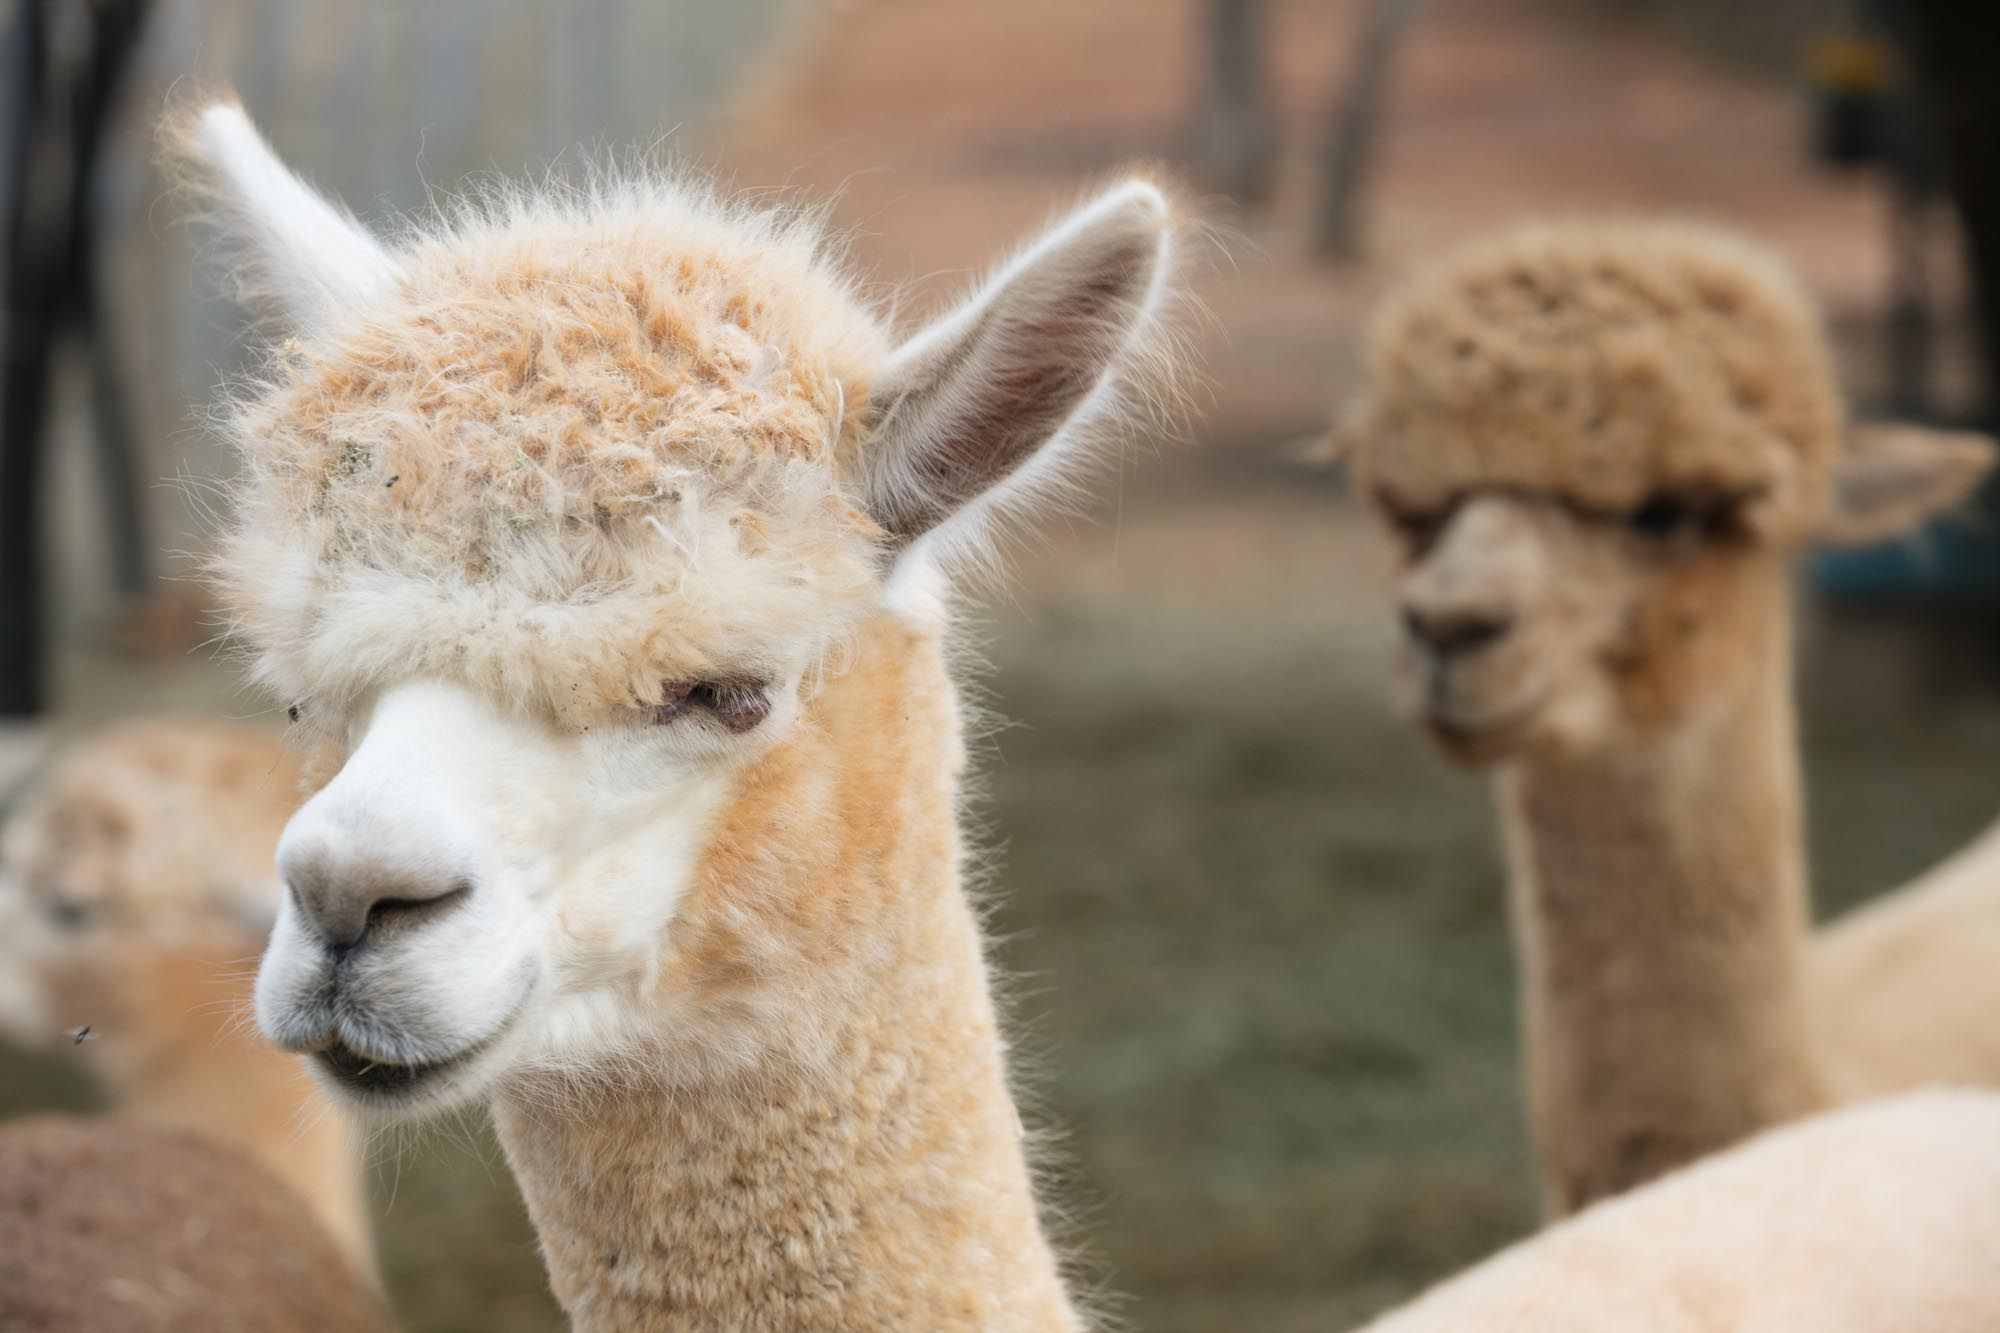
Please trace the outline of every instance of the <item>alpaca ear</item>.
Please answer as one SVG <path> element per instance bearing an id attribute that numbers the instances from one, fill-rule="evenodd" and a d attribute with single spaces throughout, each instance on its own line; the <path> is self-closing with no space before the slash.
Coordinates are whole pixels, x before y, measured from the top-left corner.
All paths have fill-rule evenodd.
<path id="1" fill-rule="evenodd" d="M 1283 454 L 1288 461 L 1298 466 L 1315 470 L 1330 471 L 1351 464 L 1366 434 L 1370 416 L 1367 407 L 1350 407 L 1340 412 L 1325 431 L 1298 438 L 1284 447 Z"/>
<path id="2" fill-rule="evenodd" d="M 323 332 L 346 313 L 380 296 L 401 278 L 400 268 L 388 253 L 350 214 L 312 189 L 281 162 L 237 103 L 227 101 L 202 108 L 179 128 L 177 149 L 203 176 L 201 193 L 218 205 L 224 227 L 241 243 L 247 262 L 243 285 L 247 296 L 272 299 L 304 333 Z"/>
<path id="3" fill-rule="evenodd" d="M 1834 472 L 1830 508 L 1816 535 L 1822 540 L 1839 544 L 1863 544 L 1894 537 L 1966 498 L 1989 473 L 1996 459 L 1994 442 L 1979 434 L 1937 431 L 1903 424 L 1850 427 Z"/>
<path id="4" fill-rule="evenodd" d="M 899 550 L 959 516 L 1029 486 L 1089 415 L 1095 397 L 1111 387 L 1159 304 L 1173 238 L 1173 214 L 1166 197 L 1151 183 L 1134 180 L 1113 188 L 1050 230 L 951 313 L 918 332 L 895 352 L 877 396 L 875 434 L 860 463 L 862 504 Z"/>

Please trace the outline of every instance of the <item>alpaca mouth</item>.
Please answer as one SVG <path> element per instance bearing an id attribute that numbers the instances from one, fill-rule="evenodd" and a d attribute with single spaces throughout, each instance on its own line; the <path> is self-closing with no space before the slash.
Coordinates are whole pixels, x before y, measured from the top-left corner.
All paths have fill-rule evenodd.
<path id="1" fill-rule="evenodd" d="M 343 1089 L 366 1098 L 390 1099 L 406 1094 L 462 1066 L 491 1042 L 487 1040 L 454 1055 L 435 1061 L 416 1063 L 399 1063 L 375 1059 L 338 1040 L 313 1055 L 314 1062 Z"/>
<path id="2" fill-rule="evenodd" d="M 1423 710 L 1423 722 L 1434 739 L 1452 758 L 1465 763 L 1481 763 L 1499 757 L 1516 744 L 1540 710 L 1540 699 L 1531 699 L 1525 704 L 1474 714 L 1446 705 L 1444 700 L 1432 697 Z"/>
<path id="3" fill-rule="evenodd" d="M 487 1035 L 448 1055 L 431 1060 L 399 1061 L 377 1057 L 360 1050 L 336 1033 L 327 1044 L 311 1052 L 312 1062 L 335 1086 L 355 1100 L 389 1106 L 409 1102 L 420 1093 L 431 1093 L 473 1064 L 502 1041 L 512 1031 L 529 997 L 525 991 L 501 1023 Z"/>

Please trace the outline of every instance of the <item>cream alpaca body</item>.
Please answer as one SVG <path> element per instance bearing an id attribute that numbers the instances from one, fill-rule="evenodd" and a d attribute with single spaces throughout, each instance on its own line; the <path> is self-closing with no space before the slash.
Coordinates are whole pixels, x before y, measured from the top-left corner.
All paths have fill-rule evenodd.
<path id="1" fill-rule="evenodd" d="M 1368 1326 L 1369 1333 L 1692 1333 L 1723 1329 L 1736 1333 L 1974 1333 L 2000 1326 L 2000 1283 L 1994 1282 L 1996 1236 L 2000 1236 L 2000 1095 L 1935 1090 L 1849 1107 L 1782 1128 L 1618 1199 L 1606 1201 L 1443 1284 L 1412 1304 Z"/>
<path id="2" fill-rule="evenodd" d="M 234 406 L 245 471 L 218 579 L 263 680 L 333 755 L 333 772 L 287 828 L 277 861 L 290 888 L 256 987 L 259 1023 L 352 1107 L 411 1116 L 475 1100 L 489 1106 L 538 1228 L 556 1294 L 579 1329 L 1079 1328 L 1037 1212 L 957 824 L 964 746 L 945 650 L 950 569 L 984 554 L 993 519 L 1062 483 L 1090 440 L 1169 385 L 1171 344 L 1160 337 L 1179 225 L 1161 190 L 1140 179 L 1118 185 L 1063 219 L 939 321 L 898 342 L 863 300 L 807 214 L 749 208 L 669 178 L 604 181 L 571 193 L 497 193 L 384 246 L 289 175 L 235 107 L 210 107 L 184 125 L 182 143 L 245 249 L 251 287 L 277 299 L 297 332 Z"/>
<path id="3" fill-rule="evenodd" d="M 1521 972 L 1529 1106 L 1550 1207 L 1562 1213 L 1841 1098 L 1946 1079 L 2000 1082 L 2000 1045 L 1967 1018 L 1999 975 L 2000 877 L 1873 911 L 1811 943 L 1791 669 L 1790 562 L 1809 539 L 1876 539 L 1898 532 L 1964 496 L 1992 464 L 1986 441 L 1904 429 L 1847 427 L 1819 318 L 1783 266 L 1740 240 L 1697 226 L 1628 223 L 1525 228 L 1447 257 L 1391 298 L 1376 324 L 1368 395 L 1342 430 L 1365 491 L 1404 542 L 1402 694 L 1433 737 L 1455 758 L 1496 766 Z"/>

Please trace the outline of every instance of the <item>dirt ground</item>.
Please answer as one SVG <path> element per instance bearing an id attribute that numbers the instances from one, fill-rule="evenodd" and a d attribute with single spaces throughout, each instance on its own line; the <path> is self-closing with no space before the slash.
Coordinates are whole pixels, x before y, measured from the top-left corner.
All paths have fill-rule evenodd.
<path id="1" fill-rule="evenodd" d="M 1164 1332 L 1338 1329 L 1531 1229 L 1536 1215 L 1516 1093 L 1511 970 L 1486 784 L 1433 758 L 1388 707 L 1386 553 L 1331 479 L 1289 461 L 1296 442 L 1323 426 L 1356 372 L 1362 314 L 1387 281 L 1442 244 L 1524 214 L 1661 210 L 1725 218 L 1789 252 L 1834 311 L 1859 395 L 1873 391 L 1884 262 L 1881 208 L 1867 181 L 1828 178 L 1805 165 L 1797 95 L 1789 85 L 1722 70 L 1644 31 L 1586 26 L 1534 0 L 1436 0 L 1404 55 L 1375 197 L 1366 263 L 1321 269 L 1301 258 L 1313 136 L 1358 6 L 1284 0 L 1272 3 L 1274 72 L 1291 149 L 1273 208 L 1247 216 L 1208 203 L 1223 239 L 1198 282 L 1206 383 L 1191 386 L 1187 441 L 1143 441 L 1107 472 L 1091 510 L 1022 544 L 1016 580 L 978 618 L 993 726 L 979 743 L 998 918 L 1038 1120 L 1058 1131 L 1056 1174 L 1076 1242 L 1134 1327 Z M 1177 155 L 1186 123 L 1198 25 L 1189 3 L 851 0 L 775 53 L 714 156 L 744 183 L 829 193 L 861 256 L 920 309 L 1117 162 Z M 2000 776 L 2000 697 L 1889 624 L 1813 623 L 1803 653 L 1812 847 L 1823 911 L 1905 878 L 1985 823 Z M 412 1331 L 558 1328 L 507 1173 L 483 1128 L 379 1146 L 383 1255 L 402 1326 Z M 207 667 L 137 665 L 81 650 L 66 678 L 78 712 L 111 712 L 135 690 L 156 701 L 214 697 Z M 87 1096 L 46 1065 L 0 1064 L 0 1112 Z"/>

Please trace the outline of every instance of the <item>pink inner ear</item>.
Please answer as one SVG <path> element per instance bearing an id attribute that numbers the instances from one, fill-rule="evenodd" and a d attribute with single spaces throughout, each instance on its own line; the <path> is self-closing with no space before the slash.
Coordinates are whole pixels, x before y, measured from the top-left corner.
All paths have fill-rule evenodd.
<path id="1" fill-rule="evenodd" d="M 1110 372 L 1136 322 L 1137 307 L 1151 281 L 1160 245 L 1158 234 L 1126 231 L 1083 259 L 1071 258 L 1057 273 L 1027 273 L 999 293 L 955 340 L 933 352 L 914 386 L 892 401 L 883 417 L 899 440 L 884 440 L 882 447 L 902 449 L 899 469 L 903 483 L 875 500 L 872 515 L 899 547 L 937 527 L 1013 475 L 1054 438 Z"/>

